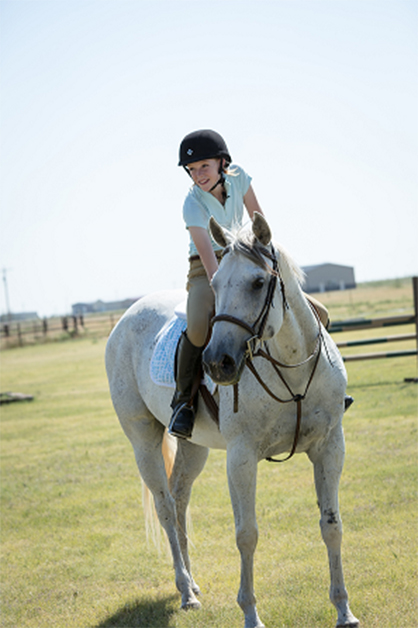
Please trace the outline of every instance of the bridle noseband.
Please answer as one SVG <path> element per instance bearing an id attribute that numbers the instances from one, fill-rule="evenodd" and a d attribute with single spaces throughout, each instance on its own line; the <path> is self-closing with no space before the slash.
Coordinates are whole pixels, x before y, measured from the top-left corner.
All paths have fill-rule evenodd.
<path id="1" fill-rule="evenodd" d="M 306 359 L 296 364 L 291 365 L 282 363 L 271 356 L 267 346 L 263 349 L 261 345 L 255 353 L 254 347 L 257 340 L 261 343 L 270 309 L 274 305 L 273 301 L 278 279 L 280 283 L 284 313 L 289 306 L 286 299 L 284 283 L 280 273 L 274 248 L 271 244 L 271 251 L 263 249 L 262 254 L 272 261 L 271 275 L 264 304 L 260 313 L 253 325 L 251 325 L 240 319 L 228 314 L 218 314 L 211 319 L 211 326 L 220 321 L 226 321 L 241 327 L 250 333 L 250 338 L 246 341 L 247 347 L 245 354 L 245 361 L 246 365 L 263 388 L 273 399 L 280 403 L 288 403 L 294 401 L 297 405 L 297 416 L 295 434 L 292 447 L 288 456 L 282 459 L 266 458 L 269 462 L 283 462 L 290 459 L 295 452 L 299 437 L 302 414 L 302 402 L 305 398 L 314 376 L 321 352 L 321 347 L 323 339 L 320 320 L 317 313 L 309 302 L 318 324 L 318 333 L 313 351 Z M 290 399 L 281 399 L 275 395 L 262 379 L 255 367 L 253 361 L 254 357 L 262 357 L 270 362 L 274 370 L 290 394 Z M 279 368 L 296 368 L 306 364 L 314 359 L 313 367 L 303 394 L 294 394 Z M 238 384 L 234 384 L 234 412 L 238 412 Z"/>

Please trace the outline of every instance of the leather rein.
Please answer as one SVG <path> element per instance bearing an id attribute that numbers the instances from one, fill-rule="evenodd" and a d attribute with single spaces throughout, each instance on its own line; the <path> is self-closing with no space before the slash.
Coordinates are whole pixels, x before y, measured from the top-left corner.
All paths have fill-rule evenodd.
<path id="1" fill-rule="evenodd" d="M 274 247 L 271 245 L 271 251 L 263 250 L 263 255 L 272 261 L 271 275 L 265 302 L 259 315 L 254 324 L 250 325 L 244 321 L 229 314 L 218 314 L 212 318 L 211 325 L 219 321 L 226 321 L 241 327 L 251 334 L 250 338 L 246 341 L 247 345 L 245 356 L 245 364 L 265 391 L 276 401 L 283 404 L 292 402 L 296 402 L 296 423 L 294 439 L 290 453 L 284 459 L 277 459 L 270 457 L 265 459 L 271 462 L 283 462 L 288 460 L 294 455 L 299 439 L 302 415 L 302 402 L 306 397 L 315 373 L 321 352 L 321 347 L 323 340 L 319 317 L 312 305 L 311 307 L 318 324 L 318 333 L 313 351 L 305 360 L 295 364 L 284 364 L 272 357 L 267 345 L 264 350 L 262 338 L 270 309 L 274 304 L 273 300 L 277 283 L 279 279 L 284 311 L 289 307 L 286 299 L 284 283 L 280 274 Z M 262 379 L 255 367 L 253 361 L 254 357 L 261 357 L 269 362 L 291 396 L 286 399 L 279 398 Z M 313 360 L 313 366 L 303 393 L 298 395 L 294 393 L 279 368 L 298 368 Z M 234 384 L 234 412 L 238 412 L 238 384 Z M 255 344 L 258 340 L 261 345 L 256 352 L 254 350 Z"/>

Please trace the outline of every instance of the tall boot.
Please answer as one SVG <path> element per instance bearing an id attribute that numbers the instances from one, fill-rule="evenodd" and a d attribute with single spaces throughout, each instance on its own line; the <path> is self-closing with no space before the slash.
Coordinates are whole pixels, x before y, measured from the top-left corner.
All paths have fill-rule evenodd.
<path id="1" fill-rule="evenodd" d="M 176 390 L 172 400 L 171 405 L 174 411 L 172 415 L 168 430 L 169 433 L 177 437 L 186 439 L 191 437 L 195 418 L 195 410 L 193 406 L 192 391 L 194 380 L 200 368 L 203 347 L 197 347 L 190 342 L 185 331 L 179 341 L 176 358 Z"/>
<path id="2" fill-rule="evenodd" d="M 354 399 L 353 397 L 346 394 L 345 396 L 344 405 L 344 412 L 348 410 L 350 406 L 354 403 Z"/>

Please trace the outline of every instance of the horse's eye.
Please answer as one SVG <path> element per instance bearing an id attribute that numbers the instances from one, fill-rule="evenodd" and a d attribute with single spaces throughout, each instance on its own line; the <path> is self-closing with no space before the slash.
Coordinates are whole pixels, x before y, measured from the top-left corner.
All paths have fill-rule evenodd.
<path id="1" fill-rule="evenodd" d="M 264 279 L 260 277 L 256 279 L 255 279 L 252 285 L 253 289 L 256 290 L 260 290 L 263 288 L 264 284 Z"/>

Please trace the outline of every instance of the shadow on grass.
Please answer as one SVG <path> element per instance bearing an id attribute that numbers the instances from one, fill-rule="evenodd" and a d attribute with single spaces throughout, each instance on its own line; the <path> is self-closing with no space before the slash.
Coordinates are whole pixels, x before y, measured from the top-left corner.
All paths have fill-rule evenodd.
<path id="1" fill-rule="evenodd" d="M 171 628 L 174 624 L 170 623 L 171 618 L 177 610 L 178 601 L 178 596 L 174 595 L 159 600 L 151 599 L 147 601 L 140 601 L 127 604 L 113 615 L 97 624 L 94 628 Z"/>

